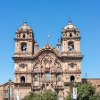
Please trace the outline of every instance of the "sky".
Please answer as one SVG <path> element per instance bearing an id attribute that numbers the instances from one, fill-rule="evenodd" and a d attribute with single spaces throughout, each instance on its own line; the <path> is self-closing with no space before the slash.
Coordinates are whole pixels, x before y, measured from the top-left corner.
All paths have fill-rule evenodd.
<path id="1" fill-rule="evenodd" d="M 48 35 L 50 35 L 50 38 L 49 43 L 53 45 L 53 47 L 55 47 L 58 39 L 61 37 L 61 32 L 63 27 L 67 25 L 68 21 L 70 20 L 69 17 L 71 17 L 72 23 L 80 30 L 81 38 L 81 52 L 84 56 L 84 57 L 82 61 L 82 78 L 84 78 L 86 72 L 88 78 L 100 78 L 100 43 L 100 0 L 0 0 L 0 84 L 7 82 L 11 78 L 13 82 L 14 76 L 14 62 L 12 58 L 14 54 L 15 47 L 14 46 L 14 42 L 15 32 L 22 26 L 24 21 L 27 21 L 28 25 L 32 28 L 34 33 L 35 39 L 38 43 L 40 48 L 42 48 L 46 43 Z"/>

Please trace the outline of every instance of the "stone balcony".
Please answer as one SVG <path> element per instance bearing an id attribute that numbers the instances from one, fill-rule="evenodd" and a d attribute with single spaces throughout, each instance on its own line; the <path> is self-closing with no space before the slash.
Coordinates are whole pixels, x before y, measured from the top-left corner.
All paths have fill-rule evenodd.
<path id="1" fill-rule="evenodd" d="M 32 88 L 34 90 L 40 90 L 42 87 L 42 85 L 38 84 L 40 85 L 33 85 Z"/>
<path id="2" fill-rule="evenodd" d="M 60 85 L 56 85 L 55 88 L 57 90 L 63 90 L 64 88 L 64 86 Z"/>
<path id="3" fill-rule="evenodd" d="M 19 87 L 17 86 L 22 87 L 31 87 L 31 83 L 26 83 L 22 82 L 24 83 L 14 83 L 15 87 Z"/>

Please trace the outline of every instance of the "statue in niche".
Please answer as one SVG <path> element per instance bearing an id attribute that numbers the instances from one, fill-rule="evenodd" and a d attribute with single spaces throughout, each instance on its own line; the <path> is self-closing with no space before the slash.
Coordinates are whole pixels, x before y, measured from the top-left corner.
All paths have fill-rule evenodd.
<path id="1" fill-rule="evenodd" d="M 49 69 L 50 67 L 50 63 L 48 59 L 46 59 L 44 60 L 45 68 Z"/>

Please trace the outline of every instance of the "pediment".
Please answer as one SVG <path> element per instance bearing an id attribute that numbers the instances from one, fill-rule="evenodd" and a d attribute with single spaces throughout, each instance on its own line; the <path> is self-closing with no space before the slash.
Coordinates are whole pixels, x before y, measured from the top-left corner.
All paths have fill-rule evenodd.
<path id="1" fill-rule="evenodd" d="M 42 55 L 43 55 L 47 54 L 45 55 L 49 54 L 48 55 L 52 54 L 56 56 L 56 57 L 60 57 L 60 55 L 58 51 L 55 49 L 51 47 L 53 46 L 47 46 L 46 44 L 46 46 L 38 51 L 34 56 L 34 57 L 38 57 Z"/>

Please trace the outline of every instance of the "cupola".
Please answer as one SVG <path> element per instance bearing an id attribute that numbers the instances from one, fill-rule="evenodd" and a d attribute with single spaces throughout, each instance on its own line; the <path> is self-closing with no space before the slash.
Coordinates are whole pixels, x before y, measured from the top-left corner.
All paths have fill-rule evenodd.
<path id="1" fill-rule="evenodd" d="M 32 31 L 32 29 L 28 26 L 26 21 L 25 20 L 23 26 L 22 26 L 17 30 L 22 31 Z"/>

